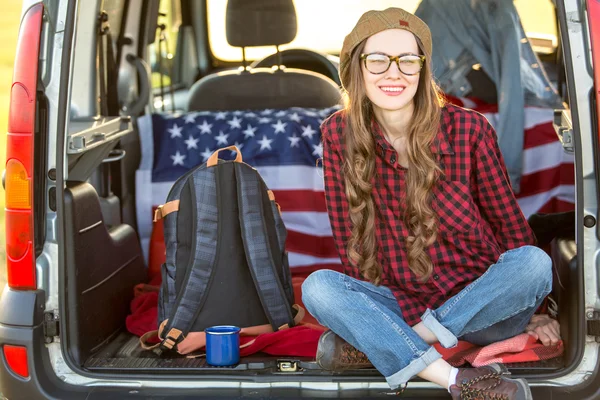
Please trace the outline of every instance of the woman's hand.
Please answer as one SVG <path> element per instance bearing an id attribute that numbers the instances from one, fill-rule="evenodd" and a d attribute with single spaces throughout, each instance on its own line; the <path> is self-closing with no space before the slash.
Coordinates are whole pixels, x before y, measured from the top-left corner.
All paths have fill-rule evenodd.
<path id="1" fill-rule="evenodd" d="M 561 339 L 560 332 L 560 327 L 558 321 L 547 315 L 536 315 L 538 314 L 532 316 L 529 325 L 525 328 L 525 332 L 533 336 L 540 341 L 546 346 L 557 344 Z"/>

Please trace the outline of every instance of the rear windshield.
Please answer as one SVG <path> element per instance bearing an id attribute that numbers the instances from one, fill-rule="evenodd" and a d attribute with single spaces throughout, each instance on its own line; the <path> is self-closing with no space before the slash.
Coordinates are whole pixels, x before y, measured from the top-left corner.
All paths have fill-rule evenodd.
<path id="1" fill-rule="evenodd" d="M 294 0 L 298 24 L 297 37 L 289 44 L 280 46 L 281 51 L 288 48 L 306 48 L 326 53 L 338 55 L 345 36 L 364 12 L 374 9 L 384 9 L 388 7 L 401 7 L 410 12 L 415 12 L 421 0 Z M 548 38 L 552 43 L 556 43 L 556 33 L 554 9 L 551 0 L 515 0 L 514 3 L 519 13 L 522 23 L 527 34 L 539 38 Z M 213 55 L 218 59 L 226 61 L 242 61 L 242 49 L 228 45 L 226 38 L 225 18 L 227 4 L 227 0 L 207 0 L 209 40 Z M 246 58 L 250 60 L 260 59 L 274 53 L 274 46 L 246 48 Z"/>

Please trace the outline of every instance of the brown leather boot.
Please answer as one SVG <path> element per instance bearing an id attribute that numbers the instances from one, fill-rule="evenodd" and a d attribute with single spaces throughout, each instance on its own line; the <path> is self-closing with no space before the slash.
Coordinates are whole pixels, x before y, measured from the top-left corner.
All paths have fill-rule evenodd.
<path id="1" fill-rule="evenodd" d="M 323 369 L 333 371 L 342 371 L 350 369 L 372 368 L 373 366 L 365 354 L 358 350 L 332 331 L 328 330 L 321 335 L 319 341 L 316 356 L 316 363 Z"/>
<path id="2" fill-rule="evenodd" d="M 502 370 L 498 370 L 499 363 L 493 365 L 476 368 L 461 368 L 458 373 L 455 384 L 450 386 L 450 392 L 453 400 L 533 400 L 531 392 L 526 381 L 522 379 L 514 379 L 508 378 L 505 367 L 501 366 Z"/>

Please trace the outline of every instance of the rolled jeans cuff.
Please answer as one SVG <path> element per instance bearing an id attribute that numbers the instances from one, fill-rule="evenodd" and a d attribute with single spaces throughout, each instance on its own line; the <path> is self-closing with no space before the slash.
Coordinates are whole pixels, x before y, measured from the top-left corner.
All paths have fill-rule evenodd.
<path id="1" fill-rule="evenodd" d="M 458 338 L 453 334 L 439 322 L 436 318 L 435 312 L 429 309 L 428 308 L 421 318 L 423 325 L 429 329 L 437 338 L 440 344 L 445 348 L 451 348 L 456 346 L 458 342 Z"/>
<path id="2" fill-rule="evenodd" d="M 442 357 L 436 349 L 432 346 L 418 358 L 410 362 L 406 367 L 390 376 L 385 378 L 388 384 L 392 390 L 398 389 L 413 377 L 433 363 L 433 362 Z"/>

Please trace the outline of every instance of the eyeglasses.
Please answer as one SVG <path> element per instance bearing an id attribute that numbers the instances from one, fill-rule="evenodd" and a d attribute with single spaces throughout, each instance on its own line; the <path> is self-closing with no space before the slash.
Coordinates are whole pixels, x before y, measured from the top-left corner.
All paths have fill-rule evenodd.
<path id="1" fill-rule="evenodd" d="M 383 74 L 388 70 L 392 62 L 395 61 L 400 71 L 406 75 L 414 75 L 419 73 L 422 67 L 426 57 L 424 55 L 406 54 L 402 54 L 398 56 L 390 56 L 379 53 L 372 53 L 368 54 L 361 54 L 360 58 L 364 63 L 366 69 L 373 74 Z"/>

